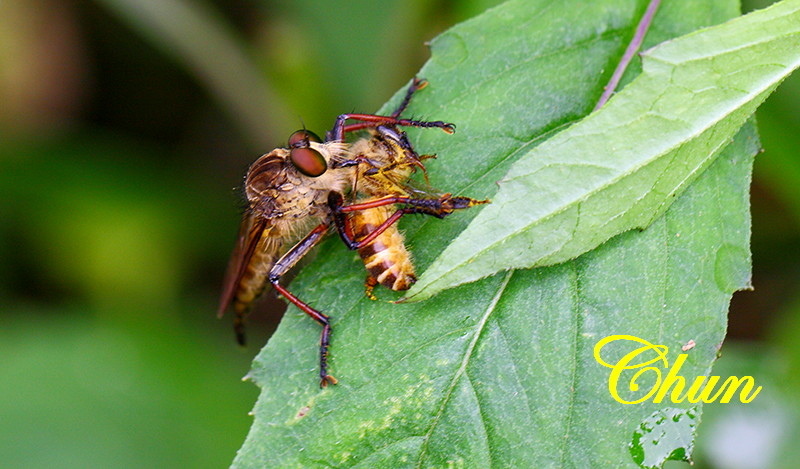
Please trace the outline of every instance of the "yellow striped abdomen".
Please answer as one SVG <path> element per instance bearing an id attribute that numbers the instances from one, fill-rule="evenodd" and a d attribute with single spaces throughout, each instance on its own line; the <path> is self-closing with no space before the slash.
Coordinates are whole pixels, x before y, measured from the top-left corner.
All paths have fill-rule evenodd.
<path id="1" fill-rule="evenodd" d="M 372 242 L 358 251 L 370 275 L 380 284 L 395 291 L 407 290 L 416 280 L 410 254 L 405 246 L 403 237 L 396 224 L 392 224 Z M 392 215 L 394 207 L 378 207 L 371 209 L 355 212 L 350 219 L 350 224 L 355 240 L 362 239 L 373 231 Z"/>

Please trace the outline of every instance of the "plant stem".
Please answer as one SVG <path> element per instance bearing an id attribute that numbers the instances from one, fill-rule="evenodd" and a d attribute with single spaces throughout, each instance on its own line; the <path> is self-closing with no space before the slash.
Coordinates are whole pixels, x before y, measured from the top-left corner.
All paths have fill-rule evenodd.
<path id="1" fill-rule="evenodd" d="M 604 88 L 604 92 L 593 110 L 596 110 L 603 106 L 610 98 L 616 89 L 626 69 L 633 57 L 639 49 L 648 30 L 661 0 L 651 0 L 645 13 L 641 19 L 638 25 L 634 36 L 627 48 L 620 62 L 614 72 L 608 84 Z"/>

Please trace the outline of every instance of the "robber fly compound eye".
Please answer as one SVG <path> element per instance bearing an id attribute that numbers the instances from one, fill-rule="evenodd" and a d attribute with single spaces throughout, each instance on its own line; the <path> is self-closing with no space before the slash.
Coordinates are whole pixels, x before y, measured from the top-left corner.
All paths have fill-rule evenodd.
<path id="1" fill-rule="evenodd" d="M 327 162 L 320 152 L 311 148 L 295 148 L 290 150 L 289 158 L 294 167 L 304 175 L 310 177 L 318 177 L 325 173 L 327 169 Z"/>
<path id="2" fill-rule="evenodd" d="M 319 136 L 312 132 L 308 130 L 302 129 L 303 130 L 298 130 L 292 133 L 288 141 L 288 146 L 291 150 L 293 148 L 304 147 L 308 147 L 310 142 L 322 143 L 322 141 Z"/>

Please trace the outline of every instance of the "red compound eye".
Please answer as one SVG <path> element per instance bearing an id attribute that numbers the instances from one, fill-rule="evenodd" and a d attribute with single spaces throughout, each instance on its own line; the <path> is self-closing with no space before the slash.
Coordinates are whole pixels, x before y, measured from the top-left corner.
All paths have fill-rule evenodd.
<path id="1" fill-rule="evenodd" d="M 291 134 L 288 141 L 288 146 L 290 150 L 290 162 L 303 174 L 310 177 L 318 177 L 325 173 L 327 169 L 327 163 L 321 153 L 309 147 L 311 142 L 321 143 L 321 138 L 309 130 L 298 130 Z"/>
<path id="2" fill-rule="evenodd" d="M 327 169 L 327 163 L 321 153 L 311 148 L 295 148 L 290 150 L 290 155 L 289 157 L 292 164 L 303 174 L 310 177 L 320 177 Z"/>
<path id="3" fill-rule="evenodd" d="M 308 142 L 312 142 L 321 143 L 322 139 L 314 133 L 310 131 L 302 129 L 304 130 L 298 130 L 291 134 L 288 141 L 288 148 L 308 147 Z"/>

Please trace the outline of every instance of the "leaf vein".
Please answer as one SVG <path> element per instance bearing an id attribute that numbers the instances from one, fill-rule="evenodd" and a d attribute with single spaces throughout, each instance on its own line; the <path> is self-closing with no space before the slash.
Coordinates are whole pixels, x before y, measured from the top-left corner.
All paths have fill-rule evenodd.
<path id="1" fill-rule="evenodd" d="M 432 434 L 438 424 L 453 393 L 458 382 L 465 371 L 474 350 L 491 313 L 495 311 L 497 305 L 510 280 L 513 275 L 514 270 L 507 272 L 494 297 L 493 297 L 476 328 L 475 333 L 465 353 L 461 364 L 444 395 L 442 402 L 427 432 L 426 432 L 417 463 L 418 468 L 422 467 L 422 461 L 427 452 L 428 445 Z"/>
<path id="2" fill-rule="evenodd" d="M 577 371 L 579 358 L 578 355 L 578 345 L 581 332 L 581 323 L 580 300 L 581 295 L 580 280 L 581 275 L 575 262 L 569 264 L 572 269 L 574 288 L 570 289 L 573 293 L 573 316 L 575 319 L 575 333 L 573 336 L 573 356 L 571 362 L 572 366 L 570 382 L 570 391 L 566 397 L 568 399 L 564 432 L 560 452 L 560 467 L 565 467 L 568 453 L 569 443 L 569 437 L 573 424 L 574 408 L 578 375 Z"/>

